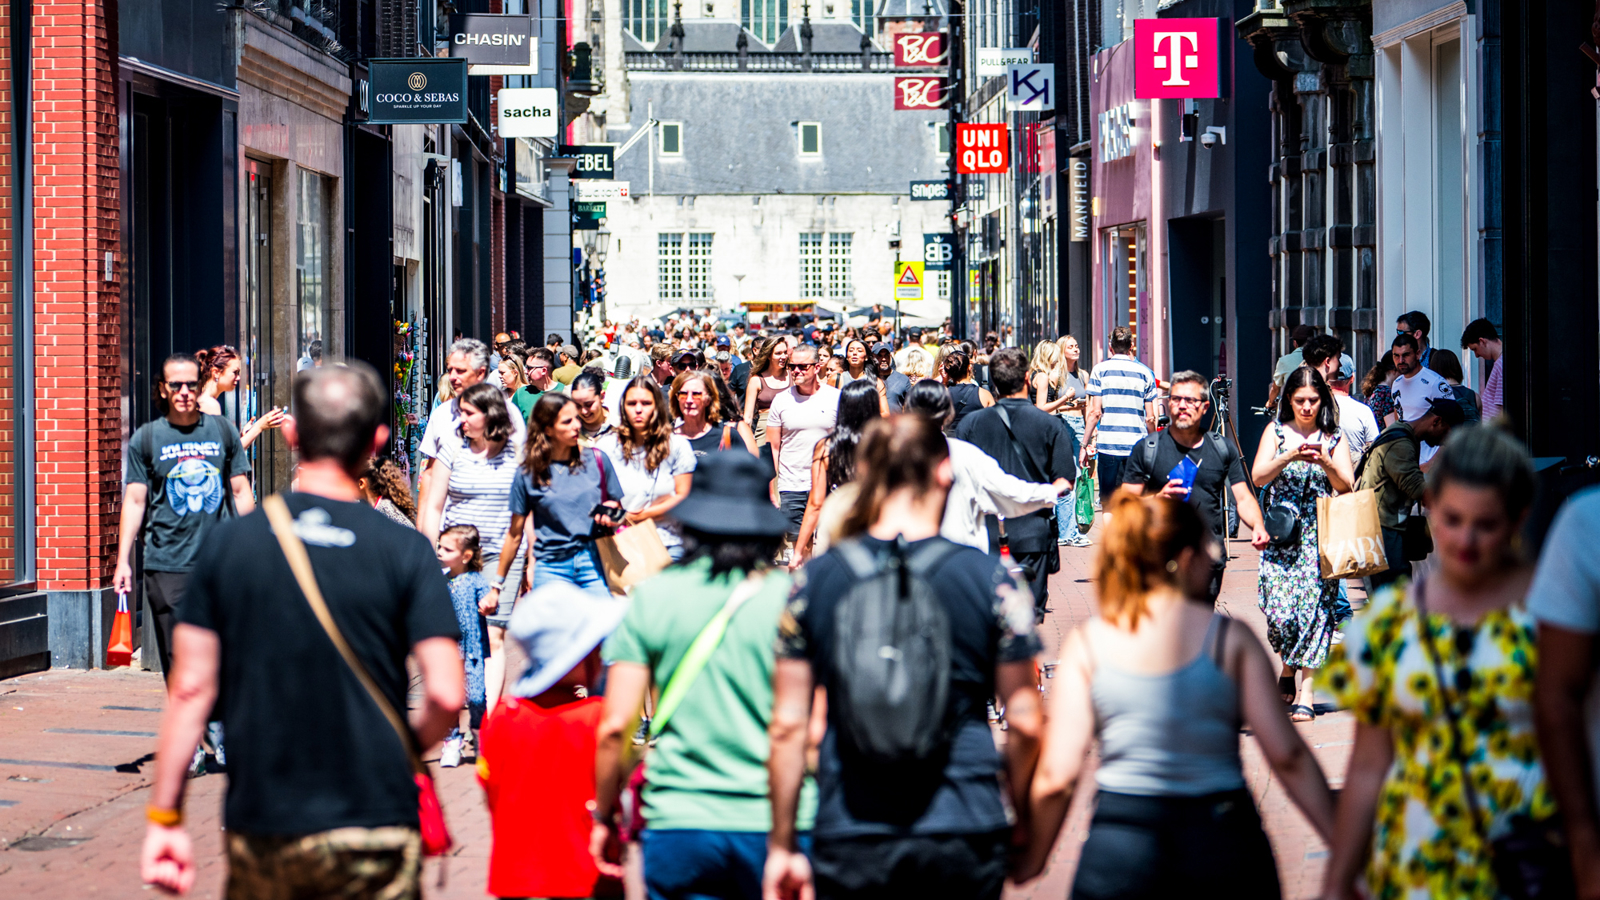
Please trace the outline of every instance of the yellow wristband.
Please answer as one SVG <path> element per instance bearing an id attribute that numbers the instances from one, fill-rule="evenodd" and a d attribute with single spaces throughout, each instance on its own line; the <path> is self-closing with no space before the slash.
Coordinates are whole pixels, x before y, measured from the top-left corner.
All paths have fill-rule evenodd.
<path id="1" fill-rule="evenodd" d="M 183 813 L 181 809 L 164 809 L 153 806 L 147 805 L 146 814 L 148 821 L 161 826 L 170 828 L 180 826 L 183 821 Z"/>

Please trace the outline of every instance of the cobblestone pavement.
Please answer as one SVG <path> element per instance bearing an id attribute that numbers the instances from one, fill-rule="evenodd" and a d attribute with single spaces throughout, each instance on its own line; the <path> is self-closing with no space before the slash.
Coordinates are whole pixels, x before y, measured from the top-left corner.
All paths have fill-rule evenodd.
<path id="1" fill-rule="evenodd" d="M 92 897 L 98 900 L 152 896 L 138 880 L 137 855 L 144 828 L 142 811 L 163 694 L 162 682 L 156 674 L 125 669 L 110 671 L 59 670 L 0 681 L 0 897 Z M 488 854 L 488 818 L 470 766 L 440 772 L 439 789 L 459 848 L 444 861 L 428 861 L 425 874 L 428 897 L 483 898 Z M 1268 771 L 1249 737 L 1244 738 L 1245 769 L 1274 846 L 1286 899 L 1314 897 L 1327 852 Z M 202 868 L 193 897 L 220 898 L 226 872 L 221 858 L 220 810 L 225 777 L 209 776 L 189 782 L 187 814 Z M 1066 632 L 1093 613 L 1092 549 L 1066 548 L 1061 572 L 1052 579 L 1053 610 L 1043 625 L 1047 659 L 1053 659 Z M 1087 826 L 1092 784 L 1078 795 L 1049 870 L 1039 880 L 1007 892 L 1010 898 L 1065 898 Z M 1256 556 L 1246 542 L 1234 542 L 1220 606 L 1264 637 L 1265 624 L 1255 602 Z M 1353 726 L 1348 713 L 1333 712 L 1299 727 L 1338 788 L 1350 749 Z M 307 752 L 316 752 L 315 735 L 306 735 Z"/>

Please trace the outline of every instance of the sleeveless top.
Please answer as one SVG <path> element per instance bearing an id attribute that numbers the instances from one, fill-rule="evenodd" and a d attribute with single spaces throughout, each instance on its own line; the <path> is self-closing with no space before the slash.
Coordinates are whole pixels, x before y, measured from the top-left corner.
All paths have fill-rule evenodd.
<path id="1" fill-rule="evenodd" d="M 1095 663 L 1091 683 L 1091 694 L 1101 746 L 1101 762 L 1095 775 L 1100 788 L 1109 792 L 1145 796 L 1199 796 L 1244 788 L 1238 745 L 1241 716 L 1237 685 L 1222 669 L 1222 636 L 1229 620 L 1214 614 L 1200 653 L 1185 666 L 1164 675 L 1146 675 L 1122 671 L 1102 660 Z"/>
<path id="2" fill-rule="evenodd" d="M 871 380 L 876 381 L 875 376 L 869 371 L 864 369 L 862 376 L 851 376 L 847 369 L 838 375 L 836 387 L 841 390 L 847 385 L 857 380 Z"/>
<path id="3" fill-rule="evenodd" d="M 757 413 L 767 411 L 776 397 L 789 387 L 788 383 L 785 379 L 778 388 L 769 387 L 769 378 L 765 376 L 758 376 L 758 391 L 756 405 Z"/>
<path id="4" fill-rule="evenodd" d="M 958 383 L 947 386 L 954 408 L 954 418 L 950 426 L 950 434 L 966 416 L 983 408 L 981 399 L 979 385 L 967 383 Z"/>

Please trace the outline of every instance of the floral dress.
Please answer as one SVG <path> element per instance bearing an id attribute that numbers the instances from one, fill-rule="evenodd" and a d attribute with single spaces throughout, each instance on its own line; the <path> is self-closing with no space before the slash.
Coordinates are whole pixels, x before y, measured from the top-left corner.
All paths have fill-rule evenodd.
<path id="1" fill-rule="evenodd" d="M 1499 896 L 1484 843 L 1461 788 L 1460 771 L 1431 655 L 1419 642 L 1420 617 L 1411 598 L 1411 584 L 1403 582 L 1379 591 L 1372 603 L 1347 627 L 1345 643 L 1335 648 L 1317 682 L 1361 722 L 1388 729 L 1394 745 L 1394 762 L 1380 791 L 1367 878 L 1371 896 L 1380 900 L 1436 898 L 1490 900 Z M 1513 815 L 1542 820 L 1556 813 L 1538 755 L 1532 703 L 1537 655 L 1534 619 L 1522 608 L 1492 611 L 1473 627 L 1461 626 L 1441 614 L 1428 615 L 1427 632 L 1445 673 L 1471 672 L 1470 688 L 1461 693 L 1451 684 L 1450 697 L 1460 723 L 1461 755 L 1466 756 L 1491 841 L 1508 833 Z"/>
<path id="2" fill-rule="evenodd" d="M 479 610 L 479 600 L 489 592 L 489 586 L 482 573 L 469 571 L 450 578 L 448 585 L 452 603 L 461 635 L 459 647 L 465 668 L 467 703 L 473 727 L 477 727 L 485 712 L 486 698 L 485 661 L 489 654 L 485 618 Z"/>
<path id="3" fill-rule="evenodd" d="M 1271 545 L 1262 552 L 1259 569 L 1259 605 L 1267 619 L 1269 644 L 1285 665 L 1316 668 L 1324 664 L 1336 625 L 1334 610 L 1339 591 L 1338 579 L 1321 579 L 1315 499 L 1334 495 L 1326 473 L 1321 466 L 1303 460 L 1289 463 L 1267 487 L 1263 510 L 1280 503 L 1295 507 L 1300 521 L 1300 539 L 1294 546 L 1282 547 Z M 1274 422 L 1272 436 L 1278 443 L 1278 451 L 1281 455 L 1293 435 Z M 1319 432 L 1306 441 L 1320 442 L 1325 454 L 1331 454 L 1341 438 L 1324 438 Z"/>
<path id="4" fill-rule="evenodd" d="M 1395 402 L 1390 385 L 1385 384 L 1377 385 L 1367 399 L 1367 403 L 1381 429 L 1385 417 L 1396 410 Z"/>

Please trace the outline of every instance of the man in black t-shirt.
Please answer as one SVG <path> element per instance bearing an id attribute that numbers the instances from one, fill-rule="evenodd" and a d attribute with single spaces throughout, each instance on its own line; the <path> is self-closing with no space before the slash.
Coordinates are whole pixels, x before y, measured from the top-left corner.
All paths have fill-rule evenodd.
<path id="1" fill-rule="evenodd" d="M 263 513 L 256 512 L 215 528 L 201 546 L 176 632 L 168 711 L 161 729 L 142 860 L 143 880 L 182 893 L 194 882 L 196 864 L 180 811 L 186 765 L 214 702 L 219 702 L 230 743 L 229 779 L 224 814 L 231 897 L 304 896 L 418 896 L 421 852 L 417 791 L 403 740 L 336 648 L 301 589 Z M 421 672 L 423 703 L 411 713 L 408 740 L 429 748 L 448 732 L 465 700 L 458 628 L 445 580 L 427 540 L 414 530 L 395 524 L 363 501 L 356 478 L 387 439 L 385 391 L 370 368 L 355 363 L 300 372 L 294 382 L 294 417 L 283 426 L 284 437 L 299 454 L 298 491 L 284 498 L 334 623 L 392 708 L 405 715 L 408 652 Z"/>
<path id="2" fill-rule="evenodd" d="M 186 354 L 175 354 L 164 361 L 158 393 L 165 416 L 140 426 L 130 438 L 114 586 L 119 595 L 133 592 L 132 550 L 142 531 L 144 538 L 144 582 L 156 628 L 157 654 L 164 677 L 170 673 L 172 633 L 201 542 L 218 524 L 254 509 L 249 463 L 236 428 L 223 417 L 203 414 L 199 408 L 200 386 L 198 361 Z"/>
<path id="3" fill-rule="evenodd" d="M 1231 489 L 1240 521 L 1251 529 L 1251 545 L 1259 550 L 1266 547 L 1268 539 L 1258 505 L 1240 457 L 1230 441 L 1219 441 L 1200 426 L 1209 411 L 1208 389 L 1204 377 L 1190 370 L 1173 375 L 1168 404 L 1171 425 L 1135 444 L 1121 471 L 1122 488 L 1146 496 L 1157 495 L 1190 500 L 1216 536 L 1216 554 L 1209 591 L 1213 603 L 1220 593 L 1221 581 L 1227 562 L 1226 542 L 1227 520 L 1223 504 L 1223 492 Z"/>

